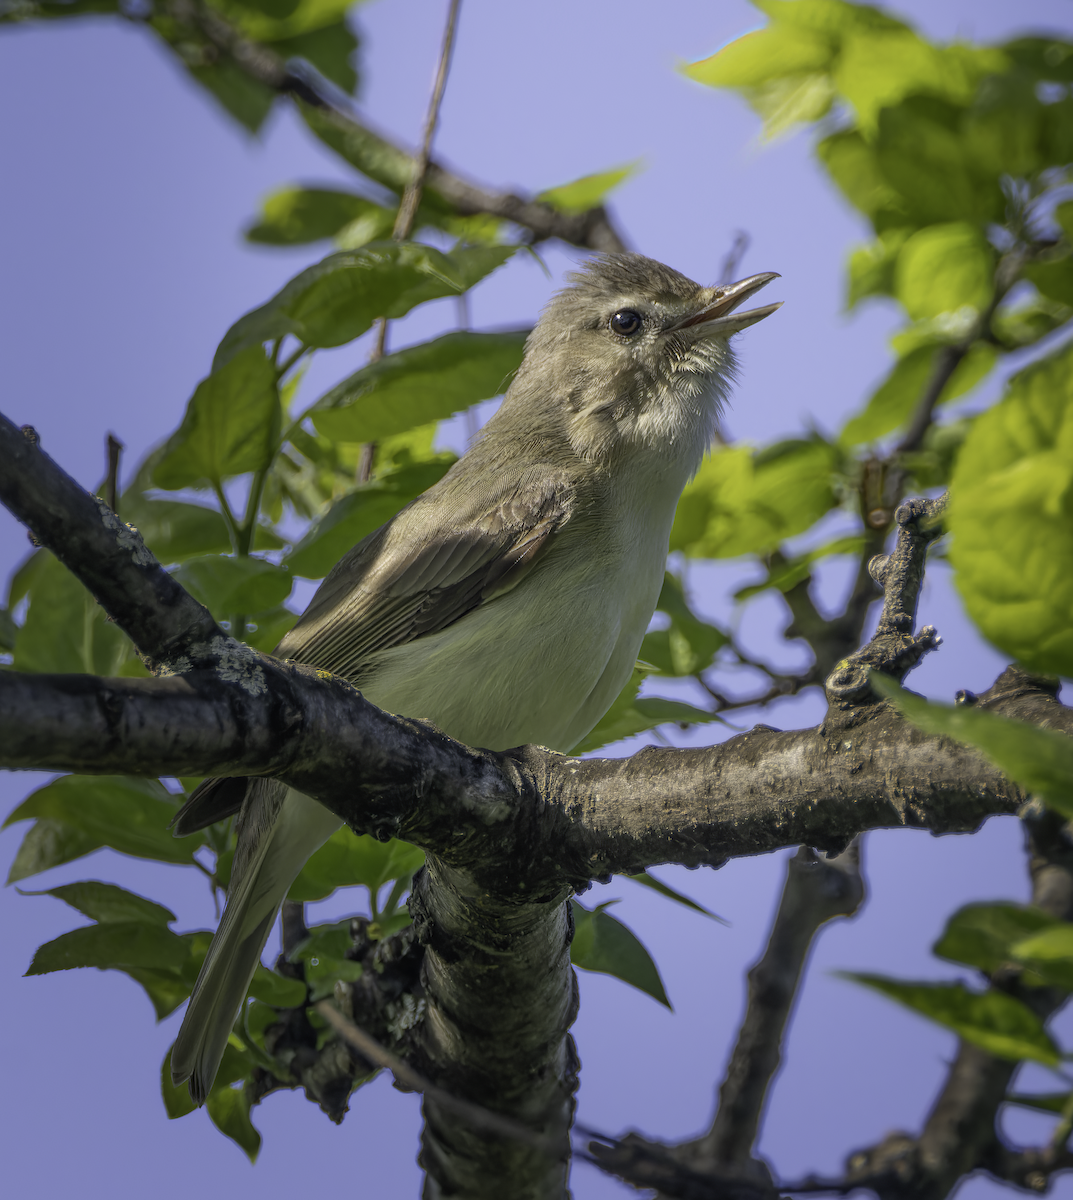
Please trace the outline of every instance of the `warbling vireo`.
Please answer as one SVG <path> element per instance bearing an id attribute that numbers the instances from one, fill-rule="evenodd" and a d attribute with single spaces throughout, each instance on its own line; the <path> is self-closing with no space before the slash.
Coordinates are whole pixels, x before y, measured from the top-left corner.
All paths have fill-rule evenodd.
<path id="1" fill-rule="evenodd" d="M 567 752 L 594 727 L 629 679 L 660 592 L 672 523 L 680 494 L 706 453 L 735 368 L 729 337 L 776 311 L 778 303 L 740 313 L 737 306 L 777 276 L 761 273 L 727 286 L 703 287 L 648 257 L 624 253 L 594 259 L 550 302 L 527 342 L 525 357 L 500 407 L 472 447 L 438 483 L 353 548 L 335 567 L 275 654 L 343 675 L 386 711 L 428 719 L 450 736 L 472 745 L 500 751 L 530 742 Z M 195 1102 L 204 1102 L 281 903 L 301 867 L 341 823 L 319 803 L 271 779 L 208 781 L 176 818 L 180 836 L 241 810 L 227 906 L 197 982 L 171 1057 L 173 1080 L 188 1081 Z"/>

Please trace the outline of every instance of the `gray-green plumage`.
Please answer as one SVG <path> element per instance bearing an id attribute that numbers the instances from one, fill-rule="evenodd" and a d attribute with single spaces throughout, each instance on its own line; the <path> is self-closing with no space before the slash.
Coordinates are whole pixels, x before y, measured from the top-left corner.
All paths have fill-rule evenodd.
<path id="1" fill-rule="evenodd" d="M 386 711 L 426 718 L 462 742 L 499 750 L 530 742 L 567 752 L 597 723 L 628 680 L 660 591 L 677 498 L 707 449 L 734 369 L 728 336 L 772 313 L 778 305 L 736 314 L 737 305 L 776 276 L 762 274 L 726 287 L 704 288 L 669 268 L 636 254 L 597 258 L 551 301 L 527 343 L 526 356 L 501 406 L 470 451 L 434 486 L 344 556 L 275 653 L 344 675 Z M 212 1085 L 224 1047 L 282 900 L 306 860 L 340 824 L 318 803 L 272 780 L 253 780 L 245 790 L 227 908 L 202 969 L 172 1055 L 172 1075 L 201 1103 Z M 239 802 L 234 781 L 214 781 L 194 796 L 175 823 L 183 834 L 231 814 Z"/>

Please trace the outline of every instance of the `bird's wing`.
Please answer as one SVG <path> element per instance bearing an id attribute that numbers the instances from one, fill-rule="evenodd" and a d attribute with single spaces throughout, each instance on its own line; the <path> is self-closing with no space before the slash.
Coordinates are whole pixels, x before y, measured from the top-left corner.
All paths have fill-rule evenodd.
<path id="1" fill-rule="evenodd" d="M 539 478 L 496 495 L 475 496 L 465 508 L 454 507 L 449 525 L 437 517 L 452 505 L 443 505 L 427 492 L 348 552 L 326 578 L 301 618 L 276 647 L 275 654 L 332 671 L 359 684 L 371 658 L 378 652 L 442 630 L 482 604 L 515 586 L 554 542 L 576 507 L 575 491 L 565 473 L 544 469 Z M 231 816 L 241 808 L 245 780 L 219 778 L 206 780 L 195 790 L 172 824 L 177 837 Z"/>
<path id="2" fill-rule="evenodd" d="M 546 478 L 481 505 L 476 513 L 453 513 L 450 525 L 428 519 L 442 512 L 442 507 L 424 496 L 348 553 L 326 579 L 303 616 L 277 647 L 275 654 L 324 668 L 357 682 L 373 654 L 445 628 L 485 602 L 515 586 L 547 550 L 572 513 L 574 495 L 565 477 Z"/>

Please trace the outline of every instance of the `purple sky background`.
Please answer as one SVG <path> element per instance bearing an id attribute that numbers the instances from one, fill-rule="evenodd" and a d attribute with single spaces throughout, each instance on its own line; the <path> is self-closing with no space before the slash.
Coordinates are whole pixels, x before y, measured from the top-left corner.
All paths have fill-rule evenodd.
<path id="1" fill-rule="evenodd" d="M 326 248 L 273 251 L 245 246 L 238 233 L 266 192 L 289 181 L 348 184 L 353 177 L 281 107 L 259 139 L 249 139 L 136 28 L 91 21 L 3 30 L 0 40 L 0 308 L 8 417 L 36 425 L 47 451 L 88 487 L 102 478 L 106 430 L 127 443 L 126 470 L 175 426 L 224 329 Z M 778 269 L 784 276 L 765 293 L 786 307 L 738 340 L 743 376 L 725 425 L 734 436 L 763 443 L 816 425 L 833 432 L 887 372 L 895 308 L 879 302 L 848 318 L 841 311 L 845 253 L 865 232 L 812 162 L 808 133 L 759 147 L 757 120 L 736 97 L 690 84 L 675 71 L 760 22 L 745 0 L 519 5 L 465 0 L 436 154 L 478 180 L 533 191 L 642 157 L 646 168 L 614 195 L 614 212 L 634 247 L 705 281 L 715 280 L 735 229 L 752 235 L 741 273 Z M 37 945 L 81 921 L 54 899 L 22 897 L 12 888 L 0 892 L 4 941 L 0 1059 L 5 1065 L 0 1147 L 11 1195 L 185 1198 L 192 1185 L 208 1200 L 253 1187 L 274 1198 L 314 1185 L 385 1198 L 416 1196 L 418 1103 L 381 1080 L 357 1093 L 341 1130 L 298 1095 L 273 1095 L 253 1116 L 266 1141 L 256 1168 L 199 1113 L 170 1123 L 159 1100 L 159 1064 L 178 1026 L 175 1015 L 158 1027 L 139 987 L 112 971 L 20 978 Z M 877 970 L 907 978 L 957 978 L 964 973 L 928 953 L 948 914 L 968 900 L 1028 899 L 1017 822 L 998 818 L 973 837 L 934 838 L 913 830 L 869 835 L 865 848 L 869 898 L 859 918 L 831 926 L 816 945 L 761 1145 L 783 1175 L 836 1171 L 844 1154 L 896 1128 L 915 1129 L 929 1106 L 955 1039 L 830 973 L 836 969 Z M 615 981 L 582 972 L 580 1120 L 596 1129 L 683 1138 L 704 1127 L 742 1004 L 742 972 L 758 955 L 781 886 L 783 854 L 732 863 L 718 872 L 663 868 L 655 872 L 731 921 L 724 929 L 622 881 L 593 889 L 585 903 L 622 896 L 616 911 L 654 951 L 676 1013 Z M 360 9 L 363 113 L 384 130 L 412 142 L 421 126 L 445 6 L 441 0 L 381 0 Z M 946 645 L 912 676 L 913 688 L 947 700 L 959 686 L 982 691 L 1005 663 L 966 623 L 944 567 L 930 569 L 920 619 L 938 625 Z M 998 40 L 1032 28 L 1072 32 L 1069 0 L 906 0 L 895 9 L 932 37 Z M 209 891 L 191 872 L 101 853 L 27 882 L 34 889 L 82 878 L 109 878 L 177 910 L 180 930 L 212 923 Z M 529 324 L 578 255 L 555 246 L 543 251 L 554 281 L 522 255 L 474 292 L 470 315 L 475 328 Z M 776 636 L 788 619 L 782 601 L 767 594 L 749 605 L 740 627 L 747 646 L 776 664 L 800 662 L 800 650 Z M 726 562 L 688 569 L 694 602 L 714 616 L 755 569 Z M 454 324 L 454 303 L 436 302 L 391 327 L 392 347 L 423 340 Z M 823 713 L 816 691 L 759 713 L 743 711 L 735 724 L 813 725 Z M 305 384 L 310 398 L 364 360 L 366 345 L 319 354 Z M 25 531 L 0 510 L 0 560 L 6 573 L 27 554 Z M 635 1194 L 581 1165 L 572 1181 L 578 1200 Z M 6 813 L 43 777 L 1 773 L 0 807 Z M 1006 1120 L 1013 1135 L 1038 1141 L 1050 1123 L 1019 1112 Z M 314 908 L 316 920 L 351 912 L 356 900 L 344 893 Z M 835 605 L 846 574 L 836 563 L 821 581 L 822 596 Z M 983 1200 L 1001 1189 L 979 1178 L 958 1193 L 962 1200 Z M 6 873 L 24 826 L 0 838 L 0 867 Z M 680 741 L 715 742 L 733 731 L 713 725 Z M 1025 1072 L 1025 1090 L 1055 1086 L 1045 1071 Z M 968 405 L 991 401 L 999 389 L 992 381 Z M 1073 1043 L 1073 1018 L 1056 1023 L 1067 1045 Z M 442 436 L 458 446 L 464 434 L 456 421 Z M 1073 1197 L 1068 1177 L 1051 1194 Z"/>

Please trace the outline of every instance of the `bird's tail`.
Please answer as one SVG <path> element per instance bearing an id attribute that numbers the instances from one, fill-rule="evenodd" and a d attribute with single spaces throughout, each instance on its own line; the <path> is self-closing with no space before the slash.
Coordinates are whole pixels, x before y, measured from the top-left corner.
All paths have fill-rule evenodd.
<path id="1" fill-rule="evenodd" d="M 284 897 L 305 862 L 340 825 L 339 820 L 320 804 L 274 780 L 253 779 L 238 825 L 238 843 L 225 910 L 198 977 L 171 1056 L 172 1079 L 176 1086 L 187 1080 L 193 1100 L 201 1106 L 212 1086 L 230 1034 Z"/>

